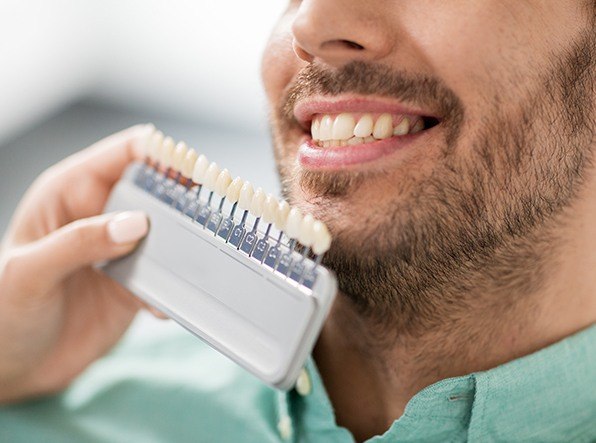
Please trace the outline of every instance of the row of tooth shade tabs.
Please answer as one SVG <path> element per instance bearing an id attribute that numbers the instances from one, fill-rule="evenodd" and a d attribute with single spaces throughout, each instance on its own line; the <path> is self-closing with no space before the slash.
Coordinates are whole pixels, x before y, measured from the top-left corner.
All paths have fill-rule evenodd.
<path id="1" fill-rule="evenodd" d="M 188 185 L 192 184 L 200 186 L 212 192 L 267 223 L 273 224 L 279 231 L 283 231 L 288 238 L 295 240 L 311 250 L 316 255 L 324 254 L 330 247 L 331 237 L 325 224 L 321 221 L 316 219 L 310 214 L 304 215 L 298 207 L 292 207 L 284 200 L 279 201 L 274 195 L 265 193 L 261 187 L 255 189 L 251 183 L 238 177 L 233 179 L 228 169 L 222 169 L 214 162 L 209 162 L 206 156 L 189 147 L 183 142 L 175 143 L 171 137 L 165 137 L 161 131 L 152 130 L 143 144 L 146 150 L 146 162 L 157 169 L 163 169 L 164 173 L 173 175 L 175 179 L 184 184 Z"/>

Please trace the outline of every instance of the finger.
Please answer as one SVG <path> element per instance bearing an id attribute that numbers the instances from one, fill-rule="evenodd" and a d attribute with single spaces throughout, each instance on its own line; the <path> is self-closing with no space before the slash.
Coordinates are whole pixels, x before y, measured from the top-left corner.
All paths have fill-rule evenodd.
<path id="1" fill-rule="evenodd" d="M 153 306 L 147 305 L 146 310 L 152 314 L 155 318 L 162 320 L 168 320 L 169 318 L 166 314 L 162 312 Z"/>
<path id="2" fill-rule="evenodd" d="M 115 183 L 121 176 L 125 168 L 133 161 L 139 159 L 141 145 L 147 144 L 147 140 L 154 130 L 153 125 L 139 125 L 120 132 L 109 137 L 76 154 L 57 164 L 45 173 L 53 185 L 53 193 L 59 201 L 53 206 L 61 208 L 64 224 L 74 220 L 93 216 L 101 212 L 111 189 Z"/>
<path id="3" fill-rule="evenodd" d="M 90 217 L 101 213 L 111 188 L 129 163 L 139 157 L 138 151 L 154 131 L 153 125 L 138 125 L 117 133 L 62 161 L 45 171 L 28 191 L 15 212 L 6 236 L 15 244 L 24 244 L 37 239 L 62 226 L 77 219 Z M 44 223 L 26 222 L 31 221 L 34 213 L 36 220 L 40 220 Z"/>
<path id="4" fill-rule="evenodd" d="M 79 174 L 83 173 L 106 184 L 110 185 L 119 179 L 124 169 L 130 162 L 141 158 L 152 134 L 156 128 L 150 124 L 134 126 L 109 136 L 99 141 L 87 148 L 72 155 L 56 165 L 52 169 L 62 174 Z"/>
<path id="5" fill-rule="evenodd" d="M 148 233 L 149 225 L 146 216 L 141 212 L 124 212 L 103 215 L 75 221 L 34 242 L 17 249 L 16 273 L 21 276 L 20 280 L 27 290 L 23 292 L 42 293 L 55 285 L 74 271 L 85 266 L 101 261 L 112 259 L 126 254 L 132 251 L 139 241 Z"/>

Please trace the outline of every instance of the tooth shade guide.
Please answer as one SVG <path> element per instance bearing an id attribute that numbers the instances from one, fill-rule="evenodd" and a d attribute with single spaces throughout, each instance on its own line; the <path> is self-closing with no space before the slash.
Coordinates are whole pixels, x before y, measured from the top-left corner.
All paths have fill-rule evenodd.
<path id="1" fill-rule="evenodd" d="M 313 251 L 317 247 L 309 233 L 305 233 L 304 229 L 312 228 L 314 220 L 310 214 L 303 216 L 299 209 L 291 206 L 285 201 L 279 201 L 272 195 L 266 195 L 262 189 L 254 190 L 251 184 L 238 177 L 232 181 L 228 172 L 219 168 L 216 163 L 209 163 L 207 158 L 182 143 L 175 145 L 171 138 L 164 138 L 165 149 L 159 152 L 163 160 L 159 198 L 197 222 L 217 236 L 220 229 L 226 228 L 221 237 L 227 242 L 230 238 L 230 226 L 242 226 L 243 233 L 237 244 L 238 249 L 252 257 L 260 241 L 263 248 L 257 261 L 264 264 L 267 250 L 274 247 L 280 249 L 273 269 L 276 271 L 279 260 L 283 260 L 281 273 L 297 282 L 312 270 L 308 266 L 302 267 L 304 261 L 314 255 Z M 210 190 L 209 194 L 200 198 L 203 186 Z M 244 209 L 239 221 L 235 210 L 239 207 Z M 214 193 L 220 197 L 219 201 L 213 202 Z M 152 161 L 149 154 L 144 161 Z"/>

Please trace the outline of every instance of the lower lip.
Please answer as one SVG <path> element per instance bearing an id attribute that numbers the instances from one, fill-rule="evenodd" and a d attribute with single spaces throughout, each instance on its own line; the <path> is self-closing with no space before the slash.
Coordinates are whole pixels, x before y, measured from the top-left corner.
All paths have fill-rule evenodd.
<path id="1" fill-rule="evenodd" d="M 365 163 L 369 163 L 388 156 L 406 147 L 410 144 L 424 132 L 421 133 L 398 136 L 359 145 L 324 148 L 316 145 L 310 137 L 305 137 L 298 150 L 298 160 L 302 166 L 311 169 L 322 169 L 331 170 Z"/>

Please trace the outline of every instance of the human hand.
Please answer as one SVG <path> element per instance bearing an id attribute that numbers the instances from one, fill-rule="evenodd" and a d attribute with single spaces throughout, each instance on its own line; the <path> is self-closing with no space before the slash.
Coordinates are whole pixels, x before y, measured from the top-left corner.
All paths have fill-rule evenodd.
<path id="1" fill-rule="evenodd" d="M 148 231 L 148 222 L 144 214 L 136 212 L 100 215 L 111 189 L 129 163 L 139 157 L 140 146 L 152 130 L 150 126 L 136 126 L 111 136 L 49 168 L 38 178 L 27 192 L 16 211 L 0 248 L 0 403 L 14 402 L 25 398 L 57 392 L 65 387 L 92 362 L 104 354 L 119 340 L 142 305 L 132 294 L 92 266 L 96 262 L 118 257 L 131 252 Z"/>

